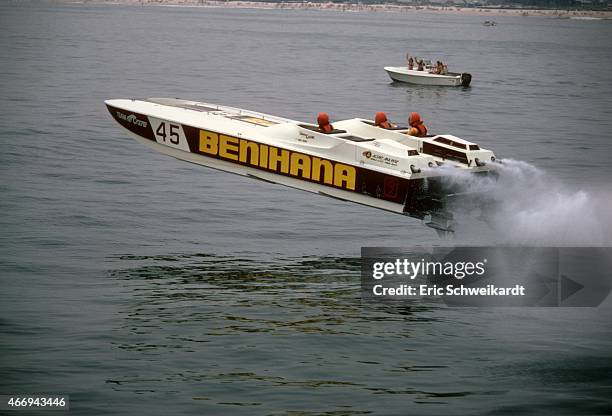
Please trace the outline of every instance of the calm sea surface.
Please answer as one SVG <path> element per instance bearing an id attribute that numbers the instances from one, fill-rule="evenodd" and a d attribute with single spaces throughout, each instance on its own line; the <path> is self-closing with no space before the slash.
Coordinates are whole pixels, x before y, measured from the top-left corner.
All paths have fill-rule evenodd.
<path id="1" fill-rule="evenodd" d="M 612 22 L 496 17 L 498 27 L 483 27 L 484 17 L 434 14 L 404 14 L 11 3 L 0 4 L 0 393 L 69 393 L 73 414 L 299 414 L 612 414 L 612 309 L 455 309 L 430 301 L 405 309 L 361 304 L 359 297 L 359 247 L 481 243 L 609 245 L 612 162 Z M 443 240 L 419 221 L 191 165 L 155 153 L 129 139 L 106 112 L 103 99 L 155 96 L 177 97 L 221 103 L 312 122 L 320 110 L 339 119 L 385 112 L 402 123 L 410 111 L 419 111 L 433 132 L 447 132 L 478 142 L 501 157 L 515 159 L 504 183 L 493 194 L 503 204 L 489 222 L 466 218 L 451 241 Z M 447 61 L 451 69 L 474 74 L 470 89 L 415 87 L 391 84 L 381 67 L 403 64 L 405 52 Z"/>

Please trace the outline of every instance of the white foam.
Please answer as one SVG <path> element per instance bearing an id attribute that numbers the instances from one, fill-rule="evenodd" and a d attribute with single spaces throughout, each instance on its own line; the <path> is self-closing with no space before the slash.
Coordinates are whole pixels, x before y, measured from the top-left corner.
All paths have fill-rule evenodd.
<path id="1" fill-rule="evenodd" d="M 477 203 L 459 200 L 456 207 L 458 211 L 455 238 L 470 240 L 488 240 L 493 243 L 526 245 L 583 246 L 599 246 L 612 244 L 612 193 L 609 189 L 599 190 L 573 189 L 542 170 L 526 162 L 504 159 L 503 164 L 499 165 L 499 175 L 498 179 L 467 174 L 456 169 L 449 169 L 453 182 L 460 185 L 465 191 L 477 193 L 485 198 L 478 198 Z M 483 212 L 476 212 L 479 207 Z M 481 221 L 476 220 L 477 215 Z"/>

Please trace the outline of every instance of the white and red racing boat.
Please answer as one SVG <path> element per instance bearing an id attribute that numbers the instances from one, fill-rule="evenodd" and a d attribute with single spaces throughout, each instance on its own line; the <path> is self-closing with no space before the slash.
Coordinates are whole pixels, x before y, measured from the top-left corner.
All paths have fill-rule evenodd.
<path id="1" fill-rule="evenodd" d="M 372 121 L 356 118 L 333 123 L 335 130 L 323 132 L 315 125 L 261 113 L 208 103 L 166 98 L 139 99 L 112 99 L 105 102 L 112 117 L 132 135 L 134 139 L 172 157 L 217 169 L 410 216 L 425 219 L 434 218 L 428 225 L 438 228 L 447 227 L 436 222 L 434 217 L 442 210 L 441 202 L 448 192 L 443 185 L 446 169 L 440 169 L 441 164 L 476 173 L 488 172 L 495 169 L 495 157 L 492 152 L 452 135 L 440 135 L 417 137 L 407 135 L 408 128 L 383 129 L 375 126 Z"/>

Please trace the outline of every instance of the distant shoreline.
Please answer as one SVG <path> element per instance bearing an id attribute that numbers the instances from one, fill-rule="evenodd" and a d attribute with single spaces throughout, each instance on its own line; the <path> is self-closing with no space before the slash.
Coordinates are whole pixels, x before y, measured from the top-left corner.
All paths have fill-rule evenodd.
<path id="1" fill-rule="evenodd" d="M 398 13 L 419 12 L 426 12 L 464 15 L 499 16 L 531 16 L 563 19 L 606 20 L 612 19 L 612 11 L 543 9 L 512 8 L 490 7 L 479 7 L 471 8 L 452 6 L 427 6 L 384 4 L 329 3 L 296 2 L 264 2 L 233 0 L 229 1 L 205 0 L 86 0 L 82 1 L 60 0 L 54 0 L 59 3 L 84 4 L 105 4 L 149 6 L 179 6 L 221 8 L 275 9 L 304 10 L 327 10 L 349 12 L 394 12 Z"/>

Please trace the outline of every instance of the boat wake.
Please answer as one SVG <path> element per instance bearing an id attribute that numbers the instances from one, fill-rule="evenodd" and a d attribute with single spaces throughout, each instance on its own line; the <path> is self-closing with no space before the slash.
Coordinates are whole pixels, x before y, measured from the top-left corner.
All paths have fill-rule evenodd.
<path id="1" fill-rule="evenodd" d="M 455 239 L 462 240 L 468 243 L 485 243 L 510 244 L 542 246 L 546 245 L 563 246 L 594 246 L 609 245 L 612 240 L 612 195 L 609 191 L 597 192 L 580 189 L 573 189 L 539 168 L 522 161 L 504 159 L 498 170 L 499 175 L 495 178 L 473 175 L 448 167 L 450 182 L 466 193 L 453 200 L 452 205 L 455 216 Z"/>

